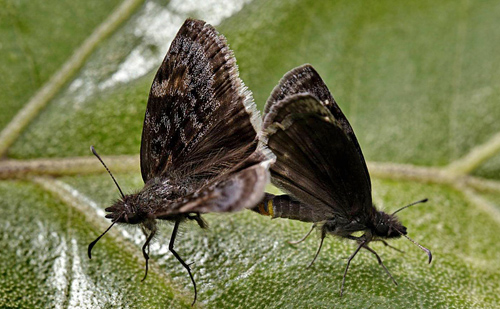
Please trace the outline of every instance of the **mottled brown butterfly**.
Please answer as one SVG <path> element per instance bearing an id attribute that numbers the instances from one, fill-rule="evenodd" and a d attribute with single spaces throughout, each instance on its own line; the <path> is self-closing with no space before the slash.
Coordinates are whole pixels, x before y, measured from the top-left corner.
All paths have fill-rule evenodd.
<path id="1" fill-rule="evenodd" d="M 112 221 L 111 226 L 88 247 L 89 259 L 94 245 L 115 223 L 139 224 L 146 237 L 142 250 L 146 263 L 145 279 L 147 275 L 150 243 L 157 232 L 157 219 L 175 222 L 168 249 L 188 272 L 194 287 L 194 305 L 197 297 L 196 283 L 189 267 L 174 249 L 174 244 L 180 222 L 194 219 L 202 229 L 207 226 L 200 214 L 211 212 L 231 212 L 253 207 L 264 198 L 264 190 L 269 178 L 268 168 L 272 158 L 259 143 L 257 133 L 260 129 L 260 116 L 255 107 L 252 96 L 240 79 L 235 59 L 224 38 L 211 26 L 200 20 L 187 19 L 182 26 L 173 41 L 154 79 L 150 92 L 144 121 L 140 154 L 141 172 L 145 185 L 141 191 L 134 194 L 124 195 L 119 187 L 122 198 L 106 209 L 108 218 Z M 99 159 L 105 165 L 92 147 L 92 151 Z"/>
<path id="2" fill-rule="evenodd" d="M 395 215 L 399 211 L 414 204 L 426 202 L 427 198 L 404 207 L 390 214 L 377 210 L 372 202 L 370 176 L 358 142 L 351 126 L 318 73 L 309 65 L 303 65 L 288 72 L 273 91 L 265 106 L 263 126 L 263 141 L 276 156 L 276 161 L 271 167 L 271 182 L 291 195 L 278 195 L 266 194 L 264 201 L 252 210 L 277 218 L 287 218 L 313 223 L 311 230 L 301 240 L 291 243 L 298 243 L 306 239 L 316 227 L 321 230 L 321 243 L 309 267 L 313 264 L 321 249 L 325 236 L 329 234 L 357 241 L 357 248 L 348 259 L 340 289 L 340 295 L 342 296 L 345 279 L 351 261 L 362 248 L 374 254 L 378 262 L 397 286 L 396 282 L 376 252 L 368 244 L 373 241 L 379 241 L 389 246 L 385 240 L 405 236 L 427 253 L 430 263 L 432 259 L 431 252 L 408 237 L 406 228 Z M 362 236 L 354 236 L 359 232 Z"/>

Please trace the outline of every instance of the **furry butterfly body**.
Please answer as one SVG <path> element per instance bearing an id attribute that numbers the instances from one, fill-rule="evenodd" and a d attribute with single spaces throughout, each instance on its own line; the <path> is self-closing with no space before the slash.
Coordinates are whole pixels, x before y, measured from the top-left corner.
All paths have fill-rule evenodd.
<path id="1" fill-rule="evenodd" d="M 388 245 L 385 240 L 403 236 L 407 238 L 407 230 L 395 215 L 379 211 L 372 203 L 370 178 L 362 152 L 352 128 L 319 75 L 310 65 L 304 65 L 288 72 L 273 91 L 265 107 L 263 126 L 263 141 L 276 156 L 276 161 L 271 168 L 272 182 L 290 195 L 277 196 L 267 193 L 262 203 L 253 209 L 262 214 L 314 223 L 311 230 L 305 237 L 296 243 L 302 241 L 316 228 L 321 229 L 321 242 L 312 264 L 320 252 L 325 236 L 329 234 L 357 241 L 357 248 L 348 260 L 340 291 L 342 296 L 346 274 L 351 261 L 362 248 L 374 254 L 391 279 L 396 283 L 379 256 L 368 244 L 373 241 L 380 241 Z M 428 253 L 430 264 L 432 257 L 429 250 L 417 244 L 422 249 Z M 361 231 L 361 236 L 354 235 Z"/>
<path id="2" fill-rule="evenodd" d="M 149 254 L 149 244 L 158 231 L 157 220 L 167 220 L 175 223 L 168 248 L 188 272 L 193 284 L 195 293 L 193 305 L 197 296 L 196 284 L 190 268 L 173 248 L 179 225 L 183 220 L 194 220 L 203 228 L 207 226 L 201 217 L 204 212 L 231 212 L 255 206 L 264 197 L 264 188 L 268 181 L 268 169 L 271 159 L 259 145 L 256 131 L 260 129 L 260 117 L 255 108 L 251 94 L 239 78 L 235 59 L 224 38 L 211 26 L 200 20 L 187 19 L 179 30 L 153 81 L 145 114 L 141 145 L 141 173 L 145 184 L 143 189 L 137 193 L 125 195 L 106 210 L 113 224 L 118 223 L 139 225 L 147 238 L 142 249 L 146 262 L 146 279 Z M 89 245 L 89 258 L 93 247 L 102 235 Z"/>

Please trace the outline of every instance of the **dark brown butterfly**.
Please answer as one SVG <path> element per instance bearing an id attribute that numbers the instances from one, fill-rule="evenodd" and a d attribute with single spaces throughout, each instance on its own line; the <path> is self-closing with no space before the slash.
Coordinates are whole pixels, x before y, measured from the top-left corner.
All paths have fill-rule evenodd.
<path id="1" fill-rule="evenodd" d="M 239 77 L 236 61 L 223 36 L 203 21 L 188 19 L 179 30 L 154 79 L 150 92 L 144 122 L 140 155 L 142 176 L 145 184 L 143 189 L 136 194 L 125 195 L 120 191 L 122 198 L 106 209 L 110 213 L 106 215 L 113 223 L 105 232 L 89 245 L 88 254 L 90 259 L 93 246 L 115 223 L 139 224 L 146 237 L 142 250 L 146 263 L 145 279 L 147 275 L 150 243 L 157 232 L 157 219 L 175 222 L 169 246 L 171 252 L 188 272 L 194 287 L 194 304 L 197 297 L 196 285 L 190 268 L 173 248 L 180 223 L 187 219 L 196 221 L 202 229 L 207 226 L 200 214 L 211 212 L 231 212 L 255 206 L 264 196 L 264 189 L 269 179 L 268 168 L 271 161 L 261 146 L 256 133 L 260 128 L 260 117 L 255 108 L 252 96 Z M 102 161 L 91 146 L 93 153 Z"/>
<path id="2" fill-rule="evenodd" d="M 275 196 L 267 193 L 262 203 L 253 209 L 261 214 L 313 223 L 311 230 L 301 240 L 291 243 L 298 243 L 306 239 L 315 227 L 321 229 L 321 242 L 314 258 L 309 266 L 313 264 L 321 249 L 325 235 L 331 234 L 356 241 L 359 245 L 348 259 L 340 290 L 342 296 L 345 279 L 351 261 L 362 247 L 373 253 L 390 278 L 397 284 L 377 253 L 368 246 L 371 241 L 380 241 L 387 245 L 385 239 L 398 238 L 403 235 L 428 253 L 429 263 L 432 259 L 431 252 L 408 237 L 406 230 L 394 213 L 414 204 L 427 201 L 427 199 L 406 206 L 391 214 L 376 209 L 372 202 L 370 178 L 363 155 L 352 128 L 319 75 L 310 65 L 303 65 L 288 72 L 273 91 L 265 106 L 263 126 L 263 141 L 276 156 L 276 161 L 271 167 L 271 182 L 291 195 Z M 363 232 L 362 236 L 353 236 L 359 232 Z"/>

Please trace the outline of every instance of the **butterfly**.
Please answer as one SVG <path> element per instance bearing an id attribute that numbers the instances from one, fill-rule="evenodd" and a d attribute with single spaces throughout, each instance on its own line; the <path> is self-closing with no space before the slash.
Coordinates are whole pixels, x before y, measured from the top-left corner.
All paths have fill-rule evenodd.
<path id="1" fill-rule="evenodd" d="M 87 248 L 90 259 L 93 246 L 116 223 L 139 225 L 147 238 L 141 250 L 146 261 L 145 279 L 147 275 L 150 243 L 158 231 L 157 220 L 166 220 L 174 223 L 168 249 L 188 272 L 194 287 L 194 304 L 197 298 L 196 284 L 189 266 L 173 248 L 180 223 L 187 220 L 194 220 L 202 229 L 208 226 L 200 215 L 209 212 L 231 212 L 253 207 L 264 198 L 264 189 L 269 180 L 269 166 L 273 158 L 259 143 L 257 133 L 260 129 L 260 116 L 255 107 L 252 96 L 239 77 L 236 60 L 225 39 L 210 25 L 201 20 L 187 19 L 176 35 L 152 83 L 144 119 L 140 155 L 141 172 L 145 187 L 137 193 L 124 195 L 113 176 L 92 146 L 91 149 L 110 174 L 121 194 L 121 198 L 108 208 L 106 217 L 112 220 L 112 225 Z"/>
<path id="2" fill-rule="evenodd" d="M 252 209 L 258 213 L 276 218 L 285 218 L 314 223 L 311 229 L 301 240 L 290 243 L 296 244 L 306 239 L 315 228 L 321 231 L 320 245 L 310 265 L 314 263 L 322 247 L 324 238 L 329 234 L 352 240 L 357 243 L 357 248 L 350 256 L 346 265 L 340 291 L 342 297 L 346 277 L 351 261 L 361 249 L 365 249 L 375 255 L 378 262 L 396 285 L 397 283 L 383 263 L 380 257 L 369 245 L 371 241 L 379 241 L 391 247 L 385 240 L 404 236 L 428 253 L 429 263 L 433 260 L 431 252 L 407 236 L 407 229 L 395 215 L 398 211 L 415 204 L 428 201 L 426 199 L 408 205 L 391 214 L 376 209 L 372 202 L 370 177 L 361 149 L 351 126 L 318 73 L 311 65 L 306 64 L 288 72 L 274 89 L 265 106 L 262 127 L 263 132 L 262 139 L 276 157 L 276 161 L 271 167 L 271 182 L 289 194 L 276 196 L 268 193 L 260 204 Z"/>

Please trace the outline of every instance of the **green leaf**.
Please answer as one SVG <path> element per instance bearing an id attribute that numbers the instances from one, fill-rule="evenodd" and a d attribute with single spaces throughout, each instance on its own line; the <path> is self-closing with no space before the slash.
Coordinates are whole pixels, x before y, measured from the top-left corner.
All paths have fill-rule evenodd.
<path id="1" fill-rule="evenodd" d="M 100 241 L 90 261 L 87 256 L 87 247 L 91 239 L 96 237 L 92 228 L 92 219 L 86 218 L 78 211 L 62 203 L 52 195 L 29 183 L 1 181 L 0 186 L 0 226 L 2 249 L 0 285 L 0 307 L 86 307 L 162 306 L 168 304 L 175 307 L 188 306 L 189 302 L 179 298 L 168 280 L 161 274 L 151 271 L 147 283 L 140 283 L 143 276 L 142 260 L 138 254 L 131 254 L 130 248 L 105 238 Z"/>
<path id="2" fill-rule="evenodd" d="M 412 238 L 433 251 L 434 261 L 428 266 L 426 253 L 404 238 L 390 244 L 405 251 L 404 255 L 377 242 L 372 245 L 399 284 L 395 286 L 370 252 L 361 252 L 354 258 L 346 279 L 345 296 L 338 296 L 346 261 L 356 244 L 329 236 L 314 266 L 307 268 L 320 242 L 316 234 L 299 245 L 291 246 L 286 241 L 301 238 L 310 228 L 309 224 L 288 220 L 273 220 L 248 211 L 231 214 L 206 214 L 210 229 L 202 230 L 194 223 L 184 224 L 175 244 L 176 251 L 191 265 L 198 287 L 198 305 L 209 307 L 346 307 L 495 307 L 500 301 L 500 244 L 495 240 L 500 231 L 500 104 L 500 47 L 498 21 L 500 2 L 488 0 L 393 2 L 285 0 L 276 1 L 250 0 L 184 2 L 174 0 L 168 2 L 148 1 L 112 35 L 100 43 L 73 79 L 68 82 L 18 137 L 0 164 L 0 187 L 0 218 L 1 246 L 0 307 L 56 307 L 60 306 L 143 307 L 189 307 L 193 294 L 190 278 L 168 249 L 172 226 L 164 223 L 151 249 L 151 268 L 147 279 L 141 283 L 144 269 L 141 247 L 145 239 L 138 227 L 115 226 L 94 248 L 92 261 L 87 258 L 86 246 L 108 227 L 102 210 L 120 195 L 108 175 L 80 169 L 82 175 L 72 176 L 77 156 L 91 157 L 88 147 L 93 143 L 102 155 L 138 155 L 147 95 L 154 73 L 180 24 L 188 15 L 206 19 L 225 35 L 237 58 L 242 79 L 251 90 L 260 109 L 283 74 L 299 64 L 311 63 L 320 73 L 353 126 L 372 173 L 374 201 L 378 208 L 390 211 L 427 196 L 429 202 L 398 213 Z M 42 6 L 9 1 L 0 19 L 0 31 L 5 34 L 0 50 L 7 50 L 0 89 L 3 94 L 0 128 L 4 128 L 17 112 L 63 64 L 101 21 L 106 22 L 117 2 L 91 3 Z M 129 172 L 115 175 L 125 192 L 139 191 L 143 184 L 137 165 L 128 167 Z M 123 158 L 105 157 L 111 166 Z M 69 8 L 82 19 L 77 26 Z M 20 180 L 14 178 L 32 174 L 37 177 Z"/>
<path id="3" fill-rule="evenodd" d="M 500 179 L 500 155 L 497 155 L 491 159 L 484 164 L 479 167 L 475 172 L 474 170 L 474 175 L 475 175 L 498 180 Z"/>
<path id="4" fill-rule="evenodd" d="M 486 307 L 499 301 L 498 294 L 489 292 L 500 288 L 500 267 L 496 262 L 500 257 L 500 247 L 491 236 L 500 231 L 499 222 L 494 220 L 485 212 L 465 201 L 462 195 L 445 186 L 425 185 L 406 182 L 384 181 L 374 181 L 374 201 L 382 209 L 392 211 L 414 200 L 429 197 L 431 202 L 402 212 L 399 216 L 408 228 L 409 236 L 432 249 L 434 262 L 428 266 L 426 254 L 410 242 L 403 239 L 390 243 L 406 253 L 402 254 L 378 244 L 373 244 L 400 285 L 394 286 L 370 252 L 362 252 L 353 262 L 346 281 L 346 295 L 340 299 L 338 295 L 346 258 L 354 251 L 356 244 L 331 237 L 326 240 L 320 255 L 312 268 L 306 269 L 319 244 L 319 238 L 314 235 L 302 244 L 294 246 L 287 244 L 288 240 L 298 239 L 309 230 L 309 224 L 288 220 L 272 220 L 247 211 L 231 215 L 210 214 L 205 216 L 210 226 L 208 231 L 201 230 L 194 224 L 186 224 L 182 234 L 177 238 L 176 249 L 183 256 L 194 262 L 195 277 L 201 289 L 199 297 L 202 302 L 214 307 L 263 306 L 278 307 L 290 305 L 291 299 L 297 307 L 309 307 L 327 306 L 332 303 L 348 307 L 364 307 L 370 305 L 414 306 L 433 307 L 440 304 L 452 307 Z M 82 178 L 74 177 L 61 179 L 73 188 L 96 201 L 104 209 L 117 194 L 116 190 L 107 175 Z M 177 284 L 189 287 L 189 278 L 184 270 L 167 250 L 171 226 L 162 226 L 157 242 L 161 245 L 153 247 L 152 258 L 174 278 Z M 121 174 L 118 179 L 126 192 L 141 185 L 141 176 Z M 141 235 L 140 230 L 126 229 L 137 237 Z M 140 250 L 141 239 L 136 246 L 136 251 Z"/>
<path id="5" fill-rule="evenodd" d="M 120 1 L 116 0 L 108 1 L 99 1 L 95 0 L 85 1 L 18 1 L 6 0 L 1 2 L 2 8 L 0 15 L 0 51 L 3 56 L 0 59 L 0 98 L 2 106 L 2 113 L 0 113 L 0 130 L 6 125 L 23 105 L 64 63 L 81 43 L 91 34 L 94 28 L 106 18 Z"/>

